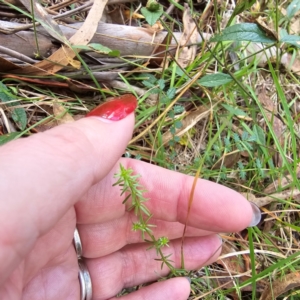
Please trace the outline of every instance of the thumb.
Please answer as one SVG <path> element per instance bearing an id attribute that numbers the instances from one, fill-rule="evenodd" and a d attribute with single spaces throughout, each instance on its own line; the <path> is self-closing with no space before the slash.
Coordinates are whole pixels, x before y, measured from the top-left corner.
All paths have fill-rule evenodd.
<path id="1" fill-rule="evenodd" d="M 1 197 L 0 206 L 0 219 L 3 226 L 0 226 L 0 258 L 2 274 L 9 274 L 32 247 L 38 237 L 47 232 L 90 187 L 105 176 L 115 164 L 122 154 L 132 135 L 134 124 L 133 108 L 127 112 L 128 116 L 119 121 L 108 121 L 98 117 L 85 118 L 73 123 L 60 126 L 43 133 L 37 134 L 31 137 L 11 142 L 0 148 L 0 193 Z"/>

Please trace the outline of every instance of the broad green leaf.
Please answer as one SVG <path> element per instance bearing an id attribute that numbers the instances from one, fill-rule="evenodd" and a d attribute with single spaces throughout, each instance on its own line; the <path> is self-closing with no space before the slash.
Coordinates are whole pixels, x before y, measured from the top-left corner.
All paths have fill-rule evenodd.
<path id="1" fill-rule="evenodd" d="M 0 145 L 4 145 L 6 143 L 12 140 L 13 140 L 21 134 L 18 132 L 12 132 L 12 133 L 0 136 Z"/>
<path id="2" fill-rule="evenodd" d="M 23 130 L 26 128 L 27 122 L 27 116 L 24 108 L 15 108 L 13 109 L 12 110 L 12 117 L 21 130 Z M 7 106 L 12 107 L 19 105 L 19 102 L 7 103 L 8 102 L 12 100 L 15 100 L 16 98 L 15 96 L 11 94 L 10 90 L 6 87 L 6 85 L 1 82 L 0 83 L 0 100 L 5 103 L 6 103 Z"/>
<path id="3" fill-rule="evenodd" d="M 300 10 L 300 2 L 299 0 L 295 0 L 290 3 L 290 4 L 287 8 L 286 14 L 287 12 L 287 18 L 290 19 Z"/>
<path id="4" fill-rule="evenodd" d="M 120 52 L 117 50 L 112 50 L 109 48 L 98 43 L 90 43 L 92 44 L 84 45 L 74 45 L 73 48 L 78 49 L 80 49 L 88 51 L 93 51 L 104 54 L 108 54 L 111 56 L 119 56 Z"/>
<path id="5" fill-rule="evenodd" d="M 150 26 L 153 26 L 155 23 L 160 17 L 163 13 L 163 6 L 161 5 L 160 4 L 158 10 L 154 11 L 151 11 L 145 7 L 141 8 L 141 12 Z"/>
<path id="6" fill-rule="evenodd" d="M 300 36 L 293 35 L 289 35 L 285 29 L 281 29 L 280 32 L 280 42 L 282 42 L 290 44 L 295 46 L 296 47 L 300 48 Z M 300 3 L 300 0 L 299 1 Z"/>
<path id="7" fill-rule="evenodd" d="M 232 77 L 228 74 L 220 73 L 214 73 L 216 74 L 212 74 L 206 75 L 199 80 L 198 81 L 199 84 L 203 86 L 210 87 L 214 87 L 226 84 L 232 81 Z"/>
<path id="8" fill-rule="evenodd" d="M 0 81 L 0 100 L 3 102 L 8 102 L 15 99 L 10 93 L 9 89 Z M 6 104 L 9 106 L 12 104 Z"/>
<path id="9" fill-rule="evenodd" d="M 107 56 L 114 57 L 120 57 L 120 51 L 118 50 L 113 50 L 107 54 L 109 55 Z"/>
<path id="10" fill-rule="evenodd" d="M 166 95 L 170 100 L 174 98 L 176 94 L 176 88 L 172 87 L 170 88 L 169 88 L 166 94 Z"/>
<path id="11" fill-rule="evenodd" d="M 214 42 L 231 41 L 246 41 L 264 43 L 273 43 L 276 41 L 275 40 L 268 37 L 264 31 L 262 31 L 258 25 L 251 23 L 242 23 L 240 24 L 236 24 L 232 26 L 226 28 L 220 33 L 215 35 L 210 41 Z"/>
<path id="12" fill-rule="evenodd" d="M 181 121 L 178 120 L 174 122 L 174 125 L 176 129 L 180 129 L 183 125 Z"/>
<path id="13" fill-rule="evenodd" d="M 265 145 L 266 141 L 266 138 L 265 133 L 261 127 L 255 124 L 253 127 L 253 133 L 257 136 L 257 140 L 261 145 Z"/>
<path id="14" fill-rule="evenodd" d="M 109 48 L 100 44 L 96 43 L 92 43 L 88 45 L 90 48 L 100 53 L 107 54 L 113 51 Z"/>
<path id="15" fill-rule="evenodd" d="M 158 84 L 160 89 L 163 90 L 165 87 L 165 83 L 164 79 L 160 79 L 157 81 L 157 85 Z"/>
<path id="16" fill-rule="evenodd" d="M 162 91 L 158 88 L 153 88 L 149 91 L 150 93 L 151 94 L 158 94 Z"/>
<path id="17" fill-rule="evenodd" d="M 234 107 L 230 105 L 226 104 L 222 104 L 222 106 L 226 109 L 233 115 L 240 117 L 242 116 L 243 117 L 248 117 L 248 115 L 242 110 L 237 107 Z"/>
<path id="18" fill-rule="evenodd" d="M 27 120 L 27 116 L 25 111 L 24 108 L 23 108 L 19 107 L 21 108 L 16 108 L 12 110 L 12 118 L 21 130 L 24 130 L 26 128 Z"/>
<path id="19" fill-rule="evenodd" d="M 185 108 L 183 106 L 179 105 L 174 105 L 173 110 L 174 113 L 177 114 L 181 113 L 185 111 Z"/>
<path id="20" fill-rule="evenodd" d="M 144 80 L 143 82 L 142 80 L 142 84 L 146 87 L 149 88 L 153 88 L 155 86 L 154 83 L 150 82 L 151 81 Z"/>
<path id="21" fill-rule="evenodd" d="M 89 51 L 92 49 L 87 45 L 73 45 L 72 48 L 85 50 Z"/>
<path id="22" fill-rule="evenodd" d="M 139 78 L 145 79 L 145 81 L 149 81 L 151 83 L 155 84 L 157 81 L 157 79 L 153 74 L 149 73 L 146 73 L 138 75 L 138 79 Z"/>

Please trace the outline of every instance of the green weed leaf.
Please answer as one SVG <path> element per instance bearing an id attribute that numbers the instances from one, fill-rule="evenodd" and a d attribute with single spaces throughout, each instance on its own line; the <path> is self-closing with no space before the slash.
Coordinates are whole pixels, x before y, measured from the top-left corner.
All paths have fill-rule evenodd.
<path id="1" fill-rule="evenodd" d="M 72 47 L 76 49 L 78 49 L 90 51 L 92 49 L 87 45 L 73 45 Z"/>
<path id="2" fill-rule="evenodd" d="M 120 57 L 120 51 L 118 50 L 110 50 L 112 51 L 108 53 L 108 56 L 113 57 Z"/>
<path id="3" fill-rule="evenodd" d="M 174 98 L 176 94 L 176 88 L 172 87 L 170 88 L 169 88 L 166 94 L 168 98 L 168 99 L 172 100 Z"/>
<path id="4" fill-rule="evenodd" d="M 181 121 L 178 120 L 174 122 L 174 125 L 176 129 L 180 129 L 183 125 Z"/>
<path id="5" fill-rule="evenodd" d="M 19 107 L 21 108 L 16 108 L 12 110 L 12 118 L 21 130 L 24 130 L 26 128 L 27 122 L 27 116 L 25 111 L 24 108 L 23 108 Z"/>
<path id="6" fill-rule="evenodd" d="M 255 124 L 253 127 L 253 132 L 257 137 L 257 142 L 262 145 L 265 145 L 266 143 L 266 137 L 265 133 L 261 127 Z"/>
<path id="7" fill-rule="evenodd" d="M 119 56 L 120 54 L 121 53 L 117 50 L 113 50 L 107 47 L 102 45 L 103 44 L 95 43 L 90 43 L 92 44 L 84 45 L 74 45 L 73 48 L 78 49 L 89 51 L 94 51 L 98 53 L 104 54 L 108 54 L 111 56 Z"/>
<path id="8" fill-rule="evenodd" d="M 146 87 L 149 88 L 149 89 L 154 87 L 155 86 L 152 82 L 145 80 L 141 82 L 143 83 L 142 84 Z"/>
<path id="9" fill-rule="evenodd" d="M 287 15 L 286 15 L 288 19 L 291 19 L 300 9 L 300 2 L 299 0 L 295 0 L 291 2 L 289 6 L 288 6 L 286 11 Z"/>
<path id="10" fill-rule="evenodd" d="M 97 52 L 105 54 L 108 54 L 113 51 L 109 48 L 100 44 L 96 43 L 92 43 L 88 45 L 89 47 Z"/>
<path id="11" fill-rule="evenodd" d="M 262 31 L 258 25 L 251 23 L 243 23 L 239 24 L 236 24 L 232 26 L 226 28 L 220 33 L 211 38 L 211 42 L 234 41 L 246 41 L 264 43 L 273 43 L 276 41 L 275 40 L 268 37 L 264 31 Z"/>
<path id="12" fill-rule="evenodd" d="M 163 90 L 165 87 L 165 81 L 163 79 L 159 79 L 157 82 L 157 83 L 159 86 L 160 90 Z"/>
<path id="13" fill-rule="evenodd" d="M 184 112 L 185 108 L 182 106 L 178 105 L 174 105 L 173 110 L 175 114 L 178 114 Z"/>
<path id="14" fill-rule="evenodd" d="M 148 82 L 155 84 L 157 82 L 157 78 L 152 74 L 150 73 L 146 73 L 141 75 L 142 78 L 146 77 L 146 80 L 144 81 L 150 81 Z"/>
<path id="15" fill-rule="evenodd" d="M 285 29 L 281 29 L 280 34 L 280 42 L 288 43 L 298 48 L 300 48 L 300 36 L 293 35 L 289 35 L 287 31 Z"/>
<path id="16" fill-rule="evenodd" d="M 150 26 L 153 26 L 158 19 L 160 18 L 163 13 L 163 6 L 159 4 L 158 9 L 154 11 L 152 11 L 149 9 L 145 7 L 141 8 L 141 12 Z"/>
<path id="17" fill-rule="evenodd" d="M 20 129 L 23 130 L 26 128 L 27 122 L 27 117 L 25 109 L 20 107 L 21 108 L 13 108 L 11 114 L 13 119 Z M 15 100 L 16 98 L 15 96 L 11 94 L 10 90 L 6 87 L 6 85 L 1 82 L 0 83 L 0 100 L 5 103 L 10 107 L 13 107 L 20 104 L 18 103 L 20 102 L 6 103 L 12 100 Z"/>
<path id="18" fill-rule="evenodd" d="M 242 110 L 237 107 L 234 107 L 230 105 L 226 104 L 222 104 L 223 107 L 227 110 L 233 115 L 240 117 L 248 117 L 248 115 Z"/>
<path id="19" fill-rule="evenodd" d="M 214 87 L 226 84 L 232 81 L 232 77 L 230 75 L 222 73 L 215 73 L 217 74 L 212 74 L 206 75 L 199 80 L 198 81 L 199 84 L 203 86 L 210 87 Z"/>

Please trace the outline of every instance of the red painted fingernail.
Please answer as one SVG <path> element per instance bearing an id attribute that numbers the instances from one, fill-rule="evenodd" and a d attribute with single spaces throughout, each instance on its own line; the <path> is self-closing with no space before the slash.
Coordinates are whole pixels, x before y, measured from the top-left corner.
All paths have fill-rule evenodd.
<path id="1" fill-rule="evenodd" d="M 118 121 L 124 118 L 130 114 L 136 109 L 137 105 L 137 101 L 136 97 L 130 94 L 126 94 L 119 97 L 113 99 L 100 105 L 87 114 L 86 117 L 95 116 L 114 121 Z"/>

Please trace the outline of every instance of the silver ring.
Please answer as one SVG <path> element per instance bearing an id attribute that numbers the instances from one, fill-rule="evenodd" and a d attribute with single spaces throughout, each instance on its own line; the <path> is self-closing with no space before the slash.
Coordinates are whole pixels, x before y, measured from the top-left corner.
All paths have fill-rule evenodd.
<path id="1" fill-rule="evenodd" d="M 82 260 L 78 260 L 79 268 L 79 274 L 80 288 L 81 290 L 80 295 L 80 299 L 83 300 L 91 300 L 92 298 L 92 284 L 90 275 L 86 266 Z"/>
<path id="2" fill-rule="evenodd" d="M 76 229 L 78 228 L 75 228 L 73 242 L 74 240 L 74 244 L 78 260 L 80 257 L 81 259 L 82 253 L 82 245 L 78 230 Z"/>

